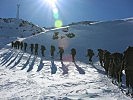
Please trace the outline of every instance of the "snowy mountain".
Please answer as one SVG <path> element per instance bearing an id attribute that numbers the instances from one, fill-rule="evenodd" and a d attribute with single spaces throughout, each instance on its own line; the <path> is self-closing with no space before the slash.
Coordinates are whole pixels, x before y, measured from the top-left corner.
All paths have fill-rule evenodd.
<path id="1" fill-rule="evenodd" d="M 117 85 L 112 84 L 112 79 L 108 78 L 105 74 L 104 70 L 97 61 L 97 49 L 99 48 L 106 49 L 112 52 L 118 51 L 123 52 L 129 45 L 133 46 L 133 38 L 132 40 L 133 34 L 133 21 L 130 17 L 130 19 L 117 20 L 113 21 L 103 22 L 92 22 L 88 21 L 76 23 L 60 28 L 52 29 L 46 32 L 42 32 L 36 35 L 34 35 L 24 38 L 19 38 L 19 40 L 28 43 L 27 51 L 19 50 L 11 48 L 11 44 L 8 44 L 0 50 L 0 99 L 3 100 L 108 100 L 132 100 L 132 98 L 127 96 L 119 89 Z M 88 64 L 88 58 L 86 58 L 86 52 L 89 47 L 95 51 L 95 56 L 93 59 L 94 64 Z M 30 52 L 30 46 L 31 42 L 32 44 L 38 43 L 39 47 L 38 51 L 39 55 L 36 56 Z M 70 52 L 71 48 L 76 48 L 77 52 L 76 58 L 76 62 L 72 62 Z M 63 55 L 63 61 L 59 61 L 58 47 L 64 47 L 65 51 Z M 50 45 L 54 45 L 56 48 L 55 56 L 53 60 L 50 56 Z M 46 48 L 45 57 L 42 57 L 41 54 L 40 45 L 44 45 Z M 123 91 L 125 91 L 125 75 L 123 75 L 123 79 L 122 83 L 123 87 Z M 5 44 L 8 41 L 1 41 Z"/>
<path id="2" fill-rule="evenodd" d="M 0 42 L 0 47 L 1 49 L 2 45 L 6 45 L 1 43 L 4 43 L 1 41 L 7 41 L 6 43 L 12 42 L 11 41 L 16 39 L 18 37 L 26 37 L 37 34 L 41 32 L 45 32 L 45 29 L 33 24 L 33 23 L 27 21 L 21 20 L 23 19 L 8 18 L 0 18 L 0 38 L 1 44 Z"/>
<path id="3" fill-rule="evenodd" d="M 58 47 L 64 47 L 65 51 L 64 60 L 68 58 L 69 58 L 71 48 L 76 48 L 77 50 L 77 60 L 84 61 L 86 60 L 85 54 L 86 55 L 87 48 L 91 48 L 92 49 L 96 52 L 98 48 L 106 49 L 112 52 L 117 52 L 115 51 L 123 52 L 129 45 L 132 46 L 133 44 L 133 19 L 122 19 L 124 20 L 119 20 L 103 22 L 83 22 L 82 24 L 82 22 L 68 26 L 57 29 L 50 29 L 52 30 L 45 32 L 47 33 L 41 33 L 35 36 L 32 36 L 25 39 L 24 42 L 26 42 L 30 45 L 32 43 L 38 43 L 38 44 L 46 46 L 46 56 L 48 59 L 51 44 L 52 45 L 55 45 L 56 49 L 56 52 L 58 52 Z"/>
<path id="4" fill-rule="evenodd" d="M 44 32 L 46 30 L 38 26 L 33 24 L 33 23 L 27 21 L 21 20 L 23 19 L 8 18 L 0 18 L 0 36 L 5 36 L 9 37 L 16 36 L 21 37 L 25 37 L 40 33 L 40 32 Z"/>

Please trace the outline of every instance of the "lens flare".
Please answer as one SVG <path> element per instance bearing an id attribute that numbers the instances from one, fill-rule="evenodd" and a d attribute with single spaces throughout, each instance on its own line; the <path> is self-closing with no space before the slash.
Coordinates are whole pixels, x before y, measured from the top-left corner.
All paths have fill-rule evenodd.
<path id="1" fill-rule="evenodd" d="M 56 1 L 58 0 L 47 0 L 48 4 L 52 7 L 56 7 Z"/>
<path id="2" fill-rule="evenodd" d="M 58 10 L 59 9 L 55 8 L 53 10 L 53 15 L 54 19 L 58 19 L 59 17 Z"/>
<path id="3" fill-rule="evenodd" d="M 59 14 L 58 13 L 54 13 L 56 14 L 53 14 L 54 19 L 58 19 L 59 18 Z"/>
<path id="4" fill-rule="evenodd" d="M 60 28 L 58 27 L 62 27 L 63 24 L 61 20 L 56 20 L 55 23 L 55 27 Z"/>
<path id="5" fill-rule="evenodd" d="M 53 13 L 58 13 L 58 9 L 56 8 L 54 8 L 53 11 Z"/>

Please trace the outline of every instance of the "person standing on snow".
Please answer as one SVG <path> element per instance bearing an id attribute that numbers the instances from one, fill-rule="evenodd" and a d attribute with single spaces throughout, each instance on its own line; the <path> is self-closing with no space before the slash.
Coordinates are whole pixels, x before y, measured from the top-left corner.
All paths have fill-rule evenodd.
<path id="1" fill-rule="evenodd" d="M 35 55 L 38 55 L 38 44 L 36 42 L 35 47 Z"/>
<path id="2" fill-rule="evenodd" d="M 33 54 L 34 44 L 31 44 L 30 49 L 31 47 L 31 54 Z"/>
<path id="3" fill-rule="evenodd" d="M 23 42 L 21 40 L 20 45 L 21 51 L 23 47 Z"/>
<path id="4" fill-rule="evenodd" d="M 51 45 L 51 50 L 50 48 L 51 56 L 52 57 L 54 57 L 55 47 L 56 46 Z"/>
<path id="5" fill-rule="evenodd" d="M 64 51 L 63 47 L 59 47 L 59 48 L 60 60 L 62 60 L 62 56 L 64 52 Z"/>
<path id="6" fill-rule="evenodd" d="M 73 48 L 71 49 L 72 61 L 72 62 L 76 62 L 75 61 L 76 50 L 77 49 Z"/>
<path id="7" fill-rule="evenodd" d="M 46 49 L 44 45 L 41 45 L 41 53 L 43 57 L 45 56 L 44 53 Z"/>
<path id="8" fill-rule="evenodd" d="M 99 61 L 101 66 L 103 67 L 104 65 L 103 61 L 104 55 L 104 50 L 100 49 L 98 49 L 98 53 L 97 57 L 99 57 Z"/>
<path id="9" fill-rule="evenodd" d="M 26 52 L 27 47 L 27 43 L 24 43 L 24 51 Z"/>
<path id="10" fill-rule="evenodd" d="M 86 58 L 87 57 L 89 57 L 89 63 L 92 63 L 92 58 L 94 55 L 94 53 L 92 49 L 88 49 L 87 52 Z"/>
<path id="11" fill-rule="evenodd" d="M 14 42 L 12 40 L 11 45 L 13 49 L 14 46 Z"/>
<path id="12" fill-rule="evenodd" d="M 124 60 L 124 68 L 126 76 L 126 83 L 127 91 L 126 89 L 127 94 L 129 94 L 129 90 L 131 90 L 131 94 L 133 97 L 133 47 L 130 47 L 130 45 L 124 53 L 123 62 Z"/>

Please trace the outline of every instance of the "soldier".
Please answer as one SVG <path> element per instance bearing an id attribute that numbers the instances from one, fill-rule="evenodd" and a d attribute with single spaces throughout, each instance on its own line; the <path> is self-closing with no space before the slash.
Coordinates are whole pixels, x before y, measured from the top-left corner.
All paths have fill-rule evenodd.
<path id="1" fill-rule="evenodd" d="M 122 83 L 122 72 L 121 68 L 123 57 L 124 56 L 120 53 L 116 53 L 118 52 L 112 54 L 113 63 L 112 61 L 113 65 L 113 78 L 116 78 L 118 83 L 118 86 L 121 87 Z"/>
<path id="2" fill-rule="evenodd" d="M 104 69 L 105 69 L 107 76 L 108 74 L 108 70 L 110 62 L 110 55 L 111 53 L 110 52 L 106 50 L 104 54 Z"/>
<path id="3" fill-rule="evenodd" d="M 77 49 L 73 48 L 71 49 L 72 61 L 72 62 L 76 62 L 75 61 L 76 50 Z"/>
<path id="4" fill-rule="evenodd" d="M 98 55 L 101 67 L 102 66 L 103 68 L 103 62 L 104 54 L 104 50 L 100 49 L 98 49 Z"/>
<path id="5" fill-rule="evenodd" d="M 23 42 L 21 40 L 20 45 L 21 51 L 23 47 Z"/>
<path id="6" fill-rule="evenodd" d="M 35 55 L 38 55 L 38 44 L 36 42 L 35 47 Z"/>
<path id="7" fill-rule="evenodd" d="M 55 46 L 51 45 L 51 50 L 50 48 L 51 56 L 52 57 L 54 57 Z"/>
<path id="8" fill-rule="evenodd" d="M 94 53 L 92 49 L 88 49 L 87 52 L 86 58 L 87 57 L 89 57 L 89 62 L 92 63 L 92 58 L 94 55 Z"/>
<path id="9" fill-rule="evenodd" d="M 27 43 L 24 43 L 24 51 L 26 52 L 27 47 Z"/>
<path id="10" fill-rule="evenodd" d="M 62 56 L 64 52 L 64 51 L 63 47 L 59 47 L 59 48 L 60 60 L 62 60 Z"/>
<path id="11" fill-rule="evenodd" d="M 16 41 L 17 49 L 19 49 L 20 45 L 20 41 Z"/>
<path id="12" fill-rule="evenodd" d="M 124 58 L 123 56 L 124 60 L 124 68 L 126 76 L 126 81 L 127 91 L 127 95 L 129 93 L 129 89 L 131 89 L 132 90 L 131 95 L 133 96 L 133 47 L 130 47 L 130 45 L 124 53 Z"/>
<path id="13" fill-rule="evenodd" d="M 45 46 L 41 45 L 41 53 L 44 58 L 44 51 L 46 50 Z"/>
<path id="14" fill-rule="evenodd" d="M 33 54 L 34 44 L 31 44 L 30 48 L 31 50 L 31 54 Z"/>
<path id="15" fill-rule="evenodd" d="M 17 42 L 15 40 L 14 44 L 14 48 L 17 49 Z"/>
<path id="16" fill-rule="evenodd" d="M 12 40 L 11 45 L 13 49 L 14 46 L 14 42 Z"/>

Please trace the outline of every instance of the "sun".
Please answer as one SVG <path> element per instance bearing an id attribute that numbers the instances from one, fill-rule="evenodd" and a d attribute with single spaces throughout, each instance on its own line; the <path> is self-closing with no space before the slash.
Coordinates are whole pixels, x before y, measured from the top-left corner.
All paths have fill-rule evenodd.
<path id="1" fill-rule="evenodd" d="M 57 0 L 45 0 L 46 4 L 47 2 L 50 7 L 55 8 L 56 6 L 56 4 Z"/>

